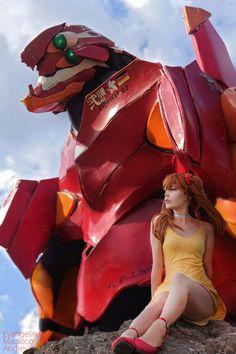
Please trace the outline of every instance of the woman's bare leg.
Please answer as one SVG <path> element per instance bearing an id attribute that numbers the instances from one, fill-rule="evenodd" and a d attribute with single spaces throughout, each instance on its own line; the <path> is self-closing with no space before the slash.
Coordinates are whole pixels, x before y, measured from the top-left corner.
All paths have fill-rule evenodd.
<path id="1" fill-rule="evenodd" d="M 167 297 L 169 293 L 160 293 L 157 297 L 152 303 L 147 305 L 144 309 L 132 322 L 130 326 L 136 328 L 138 332 L 139 336 L 140 336 L 146 332 L 147 330 L 155 320 L 159 317 L 161 313 Z M 131 338 L 136 338 L 136 334 L 134 330 L 131 330 L 127 329 L 122 333 L 122 337 L 123 336 Z"/>
<path id="2" fill-rule="evenodd" d="M 182 315 L 186 316 L 190 320 L 196 321 L 204 319 L 213 315 L 215 310 L 213 299 L 206 289 L 198 283 L 180 273 L 176 273 L 170 287 L 170 291 L 160 316 L 165 318 L 168 325 L 173 323 Z M 142 337 L 142 339 L 153 346 L 157 346 L 162 343 L 165 332 L 165 322 L 157 319 L 153 323 Z"/>

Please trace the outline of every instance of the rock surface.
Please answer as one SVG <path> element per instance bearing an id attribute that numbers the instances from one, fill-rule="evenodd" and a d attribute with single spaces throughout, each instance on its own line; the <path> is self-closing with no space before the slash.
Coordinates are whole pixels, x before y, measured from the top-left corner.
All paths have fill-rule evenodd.
<path id="1" fill-rule="evenodd" d="M 224 321 L 211 321 L 207 326 L 201 327 L 179 320 L 169 328 L 164 345 L 158 353 L 163 354 L 236 354 L 236 327 L 233 327 L 228 323 Z M 126 321 L 121 327 L 118 332 L 96 332 L 93 334 L 86 334 L 81 337 L 68 337 L 64 338 L 59 341 L 49 342 L 39 349 L 32 348 L 24 352 L 23 354 L 104 354 L 112 354 L 111 342 L 121 334 L 123 330 L 129 326 L 132 321 Z"/>

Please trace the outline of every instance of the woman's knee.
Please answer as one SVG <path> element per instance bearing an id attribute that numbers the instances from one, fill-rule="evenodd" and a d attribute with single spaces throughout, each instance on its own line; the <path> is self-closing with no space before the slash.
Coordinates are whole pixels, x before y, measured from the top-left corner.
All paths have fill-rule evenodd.
<path id="1" fill-rule="evenodd" d="M 177 286 L 181 286 L 181 287 L 185 286 L 187 289 L 188 285 L 188 279 L 184 274 L 180 272 L 176 272 L 173 277 L 172 279 L 171 286 L 175 287 Z"/>

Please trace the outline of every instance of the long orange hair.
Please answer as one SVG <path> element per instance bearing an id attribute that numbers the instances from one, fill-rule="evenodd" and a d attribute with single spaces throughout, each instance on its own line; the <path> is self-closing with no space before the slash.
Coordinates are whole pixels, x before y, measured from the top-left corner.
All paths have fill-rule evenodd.
<path id="1" fill-rule="evenodd" d="M 187 173 L 173 173 L 166 176 L 163 182 L 163 189 L 166 190 L 171 188 L 171 186 L 175 186 L 176 188 L 180 189 L 187 194 L 189 200 L 189 204 L 188 211 L 191 216 L 197 219 L 202 219 L 200 212 L 201 210 L 208 216 L 209 222 L 213 224 L 214 231 L 217 236 L 223 235 L 225 231 L 225 224 L 224 220 L 221 215 L 216 209 L 210 201 L 207 196 L 204 190 L 203 183 L 200 177 L 196 175 L 191 174 Z M 172 227 L 174 226 L 180 228 L 179 226 L 174 224 L 173 216 L 173 212 L 171 209 L 167 209 L 163 200 L 162 208 L 158 218 L 155 217 L 159 214 L 155 214 L 153 217 L 151 222 L 153 235 L 163 242 L 165 231 L 168 226 Z"/>

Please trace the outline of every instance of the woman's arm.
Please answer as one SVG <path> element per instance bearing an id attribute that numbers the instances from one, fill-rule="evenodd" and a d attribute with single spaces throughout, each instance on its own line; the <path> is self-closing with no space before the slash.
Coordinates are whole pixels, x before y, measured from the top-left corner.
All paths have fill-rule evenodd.
<path id="1" fill-rule="evenodd" d="M 209 279 L 212 279 L 212 260 L 214 244 L 214 231 L 213 226 L 209 223 L 205 223 L 204 225 L 206 232 L 205 250 L 204 254 L 203 261 L 204 268 Z"/>
<path id="2" fill-rule="evenodd" d="M 156 289 L 161 283 L 164 264 L 163 263 L 163 254 L 162 245 L 161 241 L 154 236 L 152 230 L 152 225 L 151 223 L 150 234 L 150 240 L 152 251 L 152 261 L 151 282 L 151 295 L 153 296 L 154 293 Z"/>

